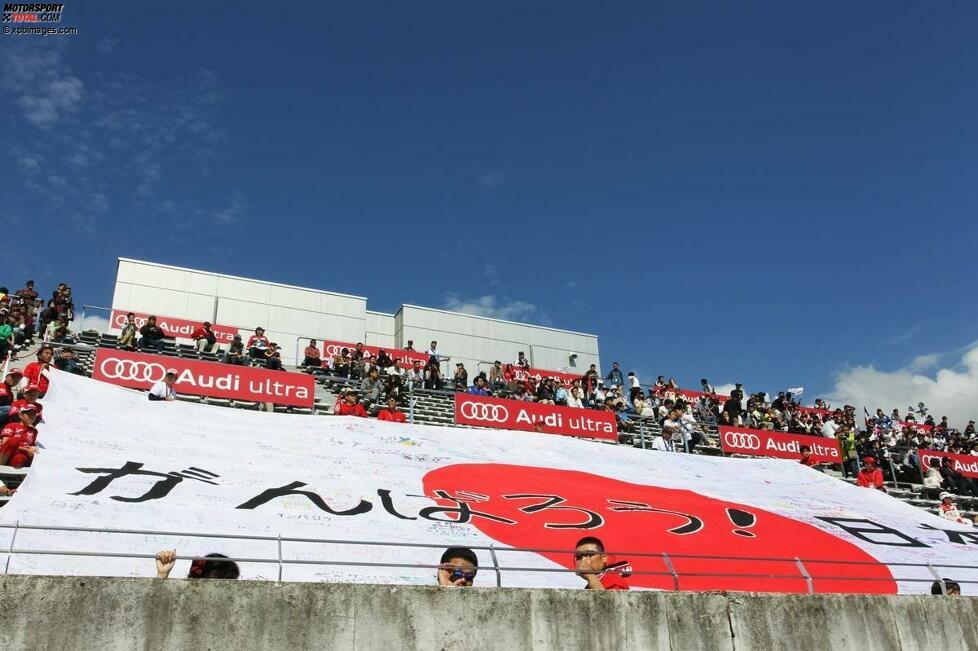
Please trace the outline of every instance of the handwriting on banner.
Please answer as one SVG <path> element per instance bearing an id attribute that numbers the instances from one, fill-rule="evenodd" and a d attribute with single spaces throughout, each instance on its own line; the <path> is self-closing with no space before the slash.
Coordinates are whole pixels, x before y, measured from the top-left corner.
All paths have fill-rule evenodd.
<path id="1" fill-rule="evenodd" d="M 544 378 L 552 378 L 560 382 L 566 387 L 572 386 L 573 382 L 581 379 L 581 376 L 573 374 L 543 369 L 533 368 L 525 368 L 513 365 L 513 377 L 518 382 L 525 382 L 531 378 L 538 381 Z"/>
<path id="2" fill-rule="evenodd" d="M 417 361 L 423 366 L 427 363 L 429 356 L 422 352 L 408 351 L 392 347 L 386 348 L 370 345 L 363 345 L 363 353 L 375 356 L 383 349 L 391 359 L 400 359 L 398 366 L 401 368 L 412 368 L 414 362 Z M 326 359 L 330 359 L 335 355 L 339 355 L 345 347 L 352 354 L 357 344 L 347 342 L 328 340 L 324 340 L 322 343 L 324 355 Z"/>
<path id="3" fill-rule="evenodd" d="M 97 380 L 130 388 L 147 389 L 163 378 L 168 368 L 177 372 L 175 391 L 194 395 L 281 404 L 302 407 L 313 407 L 315 379 L 309 375 L 172 357 L 162 358 L 156 355 L 100 348 L 96 354 L 92 377 Z"/>
<path id="4" fill-rule="evenodd" d="M 163 332 L 166 337 L 189 339 L 195 330 L 202 325 L 203 321 L 196 321 L 160 315 L 155 315 L 157 319 L 157 325 Z M 213 324 L 211 327 L 214 332 L 217 342 L 221 344 L 229 344 L 239 332 L 238 328 L 222 325 Z M 126 324 L 128 311 L 123 310 L 112 310 L 109 326 L 114 329 L 120 329 Z M 145 313 L 134 313 L 135 324 L 140 328 L 145 325 L 150 315 Z"/>
<path id="5" fill-rule="evenodd" d="M 811 454 L 817 462 L 841 463 L 842 457 L 838 441 L 829 438 L 742 428 L 720 426 L 719 430 L 721 446 L 725 453 L 729 453 L 792 459 L 801 459 L 801 447 L 806 446 L 810 448 Z"/>
<path id="6" fill-rule="evenodd" d="M 606 518 L 600 511 L 663 514 L 679 517 L 681 524 L 661 525 L 666 533 L 677 536 L 690 536 L 704 531 L 704 518 L 699 514 L 659 508 L 650 503 L 607 497 L 607 506 L 586 508 L 569 503 L 567 498 L 553 493 L 508 493 L 497 496 L 502 500 L 523 504 L 516 509 L 517 514 L 527 515 L 546 514 L 543 518 L 529 518 L 525 522 L 493 513 L 493 498 L 482 493 L 459 489 L 452 494 L 444 489 L 433 489 L 431 495 L 404 494 L 396 500 L 389 489 L 380 488 L 375 491 L 381 508 L 387 515 L 400 520 L 423 520 L 454 524 L 467 524 L 479 519 L 509 526 L 527 524 L 555 530 L 597 530 L 605 524 Z M 192 466 L 181 471 L 164 471 L 145 470 L 142 462 L 128 461 L 118 468 L 75 468 L 80 473 L 100 475 L 79 490 L 69 494 L 75 496 L 94 496 L 108 490 L 117 481 L 130 477 L 155 477 L 159 480 L 137 495 L 108 495 L 111 500 L 136 504 L 164 499 L 186 479 L 220 487 L 219 473 Z M 240 510 L 256 510 L 281 498 L 302 497 L 319 510 L 334 516 L 351 517 L 374 511 L 375 503 L 366 497 L 345 508 L 330 504 L 304 482 L 296 480 L 283 485 L 267 488 L 233 508 Z M 926 548 L 931 546 L 904 532 L 865 518 L 818 516 L 821 520 L 873 545 Z M 734 532 L 751 539 L 755 534 L 748 530 L 755 526 L 762 511 L 753 512 L 742 508 L 727 508 L 726 512 L 731 524 L 741 528 Z M 978 545 L 978 531 L 943 530 L 923 523 L 920 528 L 945 533 L 950 543 Z M 452 506 L 430 505 L 408 509 L 406 504 L 409 499 L 449 502 Z"/>
<path id="7" fill-rule="evenodd" d="M 455 394 L 455 418 L 457 423 L 484 427 L 526 431 L 534 431 L 571 436 L 617 440 L 617 424 L 613 413 L 588 409 L 550 405 L 467 394 Z"/>

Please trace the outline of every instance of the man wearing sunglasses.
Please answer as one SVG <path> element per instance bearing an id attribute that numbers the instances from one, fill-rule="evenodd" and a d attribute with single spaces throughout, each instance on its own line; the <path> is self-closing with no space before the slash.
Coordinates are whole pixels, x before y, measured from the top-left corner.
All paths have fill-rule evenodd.
<path id="1" fill-rule="evenodd" d="M 453 547 L 448 549 L 443 553 L 437 575 L 438 585 L 449 587 L 471 587 L 478 570 L 478 560 L 476 555 L 471 549 L 462 547 Z"/>
<path id="2" fill-rule="evenodd" d="M 631 575 L 631 567 L 627 561 L 610 562 L 602 541 L 595 537 L 583 537 L 576 545 L 574 555 L 575 566 L 578 575 L 587 581 L 586 589 L 601 590 L 630 590 L 625 578 Z"/>

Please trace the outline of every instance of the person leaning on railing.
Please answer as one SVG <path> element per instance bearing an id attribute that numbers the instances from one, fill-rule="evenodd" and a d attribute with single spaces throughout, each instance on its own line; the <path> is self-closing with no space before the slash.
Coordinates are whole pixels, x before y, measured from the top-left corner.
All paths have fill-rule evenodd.
<path id="1" fill-rule="evenodd" d="M 436 577 L 439 586 L 448 587 L 472 587 L 478 571 L 478 559 L 476 555 L 471 549 L 463 547 L 452 547 L 445 550 L 442 556 Z"/>
<path id="2" fill-rule="evenodd" d="M 206 555 L 205 559 L 197 559 L 192 562 L 187 578 L 196 579 L 239 579 L 240 571 L 238 565 L 232 561 L 227 560 L 227 556 L 216 553 Z M 156 561 L 157 578 L 165 579 L 169 577 L 177 559 L 176 550 L 165 550 L 157 553 L 155 557 Z"/>

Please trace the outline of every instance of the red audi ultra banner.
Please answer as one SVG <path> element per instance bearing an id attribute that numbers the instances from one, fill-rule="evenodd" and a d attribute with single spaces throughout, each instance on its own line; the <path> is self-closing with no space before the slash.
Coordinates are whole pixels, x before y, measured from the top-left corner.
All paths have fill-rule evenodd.
<path id="1" fill-rule="evenodd" d="M 455 397 L 455 423 L 501 429 L 531 431 L 536 431 L 535 424 L 541 422 L 542 432 L 546 433 L 617 441 L 617 426 L 613 413 L 588 409 L 539 404 L 528 402 L 457 393 Z"/>
<path id="2" fill-rule="evenodd" d="M 741 454 L 791 459 L 801 459 L 801 446 L 808 446 L 811 450 L 811 455 L 819 462 L 842 463 L 842 456 L 838 441 L 830 438 L 786 433 L 778 433 L 762 430 L 719 426 L 721 446 L 724 453 Z"/>
<path id="3" fill-rule="evenodd" d="M 276 371 L 226 364 L 99 348 L 96 354 L 92 377 L 100 381 L 131 388 L 147 389 L 163 378 L 168 368 L 177 371 L 177 379 L 174 386 L 177 392 L 200 396 L 255 401 L 311 408 L 314 403 L 314 378 L 307 374 Z"/>
<path id="4" fill-rule="evenodd" d="M 910 421 L 897 421 L 897 424 L 901 429 L 906 428 L 910 428 L 915 430 L 919 432 L 930 432 L 935 426 L 921 423 L 917 423 Z"/>
<path id="5" fill-rule="evenodd" d="M 710 397 L 716 400 L 717 402 L 722 403 L 729 399 L 729 395 L 711 394 L 705 392 L 685 389 L 679 389 L 675 392 L 692 401 L 695 401 L 704 396 Z"/>
<path id="6" fill-rule="evenodd" d="M 829 410 L 808 406 L 800 406 L 800 404 L 797 408 L 799 412 L 807 413 L 816 414 L 824 418 L 833 412 Z"/>
<path id="7" fill-rule="evenodd" d="M 566 387 L 570 387 L 575 380 L 580 380 L 583 376 L 568 373 L 543 369 L 529 368 L 525 369 L 519 366 L 513 365 L 514 379 L 519 382 L 524 382 L 532 377 L 537 380 L 549 377 L 557 379 Z"/>
<path id="8" fill-rule="evenodd" d="M 939 459 L 944 458 L 950 459 L 950 466 L 957 472 L 966 477 L 978 479 L 978 457 L 966 455 L 948 453 L 932 450 L 925 450 L 919 449 L 918 456 L 921 472 L 924 473 L 930 466 L 930 460 L 935 458 Z"/>
<path id="9" fill-rule="evenodd" d="M 392 359 L 397 358 L 402 359 L 398 367 L 405 368 L 412 368 L 414 361 L 419 361 L 423 367 L 427 363 L 429 356 L 423 352 L 409 351 L 392 347 L 386 348 L 364 344 L 363 347 L 364 352 L 371 355 L 378 355 L 380 350 L 384 350 Z M 322 341 L 325 359 L 330 359 L 335 355 L 340 354 L 343 348 L 347 348 L 351 353 L 355 350 L 356 344 L 345 342 L 329 340 Z"/>
<path id="10" fill-rule="evenodd" d="M 157 324 L 167 337 L 189 339 L 194 331 L 202 325 L 203 321 L 193 321 L 160 315 L 156 315 Z M 234 335 L 239 334 L 239 329 L 234 327 L 212 324 L 212 329 L 219 344 L 229 344 L 232 340 Z M 126 322 L 128 311 L 124 310 L 113 310 L 111 316 L 110 327 L 114 329 L 122 329 Z M 145 325 L 150 315 L 143 313 L 134 313 L 136 325 L 140 328 Z"/>

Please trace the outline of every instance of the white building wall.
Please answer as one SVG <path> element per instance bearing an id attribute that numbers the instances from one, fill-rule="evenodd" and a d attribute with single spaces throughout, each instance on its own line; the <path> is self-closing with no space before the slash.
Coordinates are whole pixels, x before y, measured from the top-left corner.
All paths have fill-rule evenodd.
<path id="1" fill-rule="evenodd" d="M 114 309 L 137 311 L 238 327 L 245 338 L 258 326 L 264 327 L 271 339 L 282 346 L 283 361 L 294 365 L 297 353 L 309 338 L 357 342 L 388 348 L 401 348 L 411 339 L 416 349 L 424 351 L 432 339 L 439 341 L 439 351 L 452 357 L 451 370 L 459 360 L 465 364 L 471 378 L 477 372 L 479 362 L 516 361 L 518 351 L 524 351 L 535 368 L 583 373 L 592 362 L 600 366 L 597 336 L 546 327 L 511 322 L 417 306 L 405 305 L 394 315 L 366 310 L 367 298 L 128 259 L 120 258 L 112 305 Z M 571 367 L 570 355 L 578 355 Z"/>

